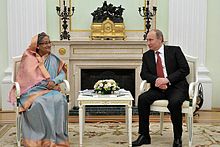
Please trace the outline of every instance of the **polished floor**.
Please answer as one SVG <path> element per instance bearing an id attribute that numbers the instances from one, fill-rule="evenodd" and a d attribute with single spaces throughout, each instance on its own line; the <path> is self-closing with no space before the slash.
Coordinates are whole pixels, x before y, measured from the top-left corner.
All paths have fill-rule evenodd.
<path id="1" fill-rule="evenodd" d="M 194 116 L 194 122 L 197 123 L 220 123 L 220 107 L 219 109 L 205 110 L 201 110 L 196 113 L 198 114 Z M 111 115 L 109 116 L 86 116 L 86 122 L 97 122 L 101 121 L 122 122 L 124 121 L 124 116 L 115 115 Z M 16 116 L 15 112 L 9 111 L 0 111 L 0 123 L 15 123 L 15 120 Z M 150 121 L 153 122 L 159 122 L 159 115 L 151 115 L 150 117 Z M 69 122 L 78 122 L 78 116 L 69 116 Z M 164 121 L 170 121 L 170 115 L 165 115 L 165 117 Z M 133 121 L 134 122 L 138 121 L 138 116 L 136 115 L 132 117 Z"/>

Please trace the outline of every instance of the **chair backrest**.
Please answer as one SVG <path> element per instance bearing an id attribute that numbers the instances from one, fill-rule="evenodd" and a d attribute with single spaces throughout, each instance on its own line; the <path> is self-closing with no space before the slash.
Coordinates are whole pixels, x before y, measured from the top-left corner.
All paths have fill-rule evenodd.
<path id="1" fill-rule="evenodd" d="M 185 54 L 186 59 L 190 68 L 190 74 L 186 77 L 188 82 L 189 83 L 194 82 L 198 82 L 198 77 L 197 62 L 197 57 L 190 56 Z"/>
<path id="2" fill-rule="evenodd" d="M 12 80 L 11 78 L 12 82 L 14 82 L 16 81 L 16 77 L 19 67 L 21 61 L 21 57 L 23 56 L 14 56 L 16 57 L 12 57 L 13 62 L 12 69 Z"/>

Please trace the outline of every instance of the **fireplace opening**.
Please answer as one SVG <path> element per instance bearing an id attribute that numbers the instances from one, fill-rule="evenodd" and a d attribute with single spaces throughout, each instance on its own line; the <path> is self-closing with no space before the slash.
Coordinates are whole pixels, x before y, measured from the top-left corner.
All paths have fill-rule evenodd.
<path id="1" fill-rule="evenodd" d="M 134 99 L 135 97 L 135 69 L 81 69 L 81 90 L 89 89 L 93 89 L 94 84 L 99 80 L 108 79 L 112 79 L 116 81 L 118 83 L 119 87 L 130 91 Z"/>

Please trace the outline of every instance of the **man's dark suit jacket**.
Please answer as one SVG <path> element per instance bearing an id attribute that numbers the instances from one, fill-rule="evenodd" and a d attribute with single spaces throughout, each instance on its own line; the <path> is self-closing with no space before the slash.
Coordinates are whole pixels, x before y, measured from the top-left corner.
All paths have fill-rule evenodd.
<path id="1" fill-rule="evenodd" d="M 181 90 L 182 91 L 183 90 L 187 95 L 185 96 L 188 96 L 188 89 L 189 85 L 187 81 L 186 80 L 186 76 L 190 73 L 189 66 L 183 53 L 181 50 L 181 48 L 177 46 L 168 46 L 164 45 L 164 57 L 166 68 L 167 73 L 167 77 L 170 82 L 171 83 L 167 85 L 173 87 L 175 87 Z M 147 80 L 148 83 L 151 83 L 151 88 L 155 88 L 155 81 L 157 78 L 156 66 L 155 57 L 155 52 L 152 50 L 147 50 L 143 55 L 142 62 L 142 69 L 140 74 L 142 79 L 143 80 Z"/>

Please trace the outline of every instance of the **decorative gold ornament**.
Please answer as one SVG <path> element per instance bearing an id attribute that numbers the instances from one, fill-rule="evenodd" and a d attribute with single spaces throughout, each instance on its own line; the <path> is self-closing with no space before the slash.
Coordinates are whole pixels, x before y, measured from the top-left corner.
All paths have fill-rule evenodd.
<path id="1" fill-rule="evenodd" d="M 66 53 L 66 49 L 64 48 L 60 48 L 59 51 L 60 56 L 61 55 L 65 55 Z"/>
<path id="2" fill-rule="evenodd" d="M 91 28 L 91 39 L 94 40 L 124 40 L 126 37 L 125 32 L 125 28 L 124 23 L 115 23 L 108 18 L 102 23 L 92 23 Z"/>

